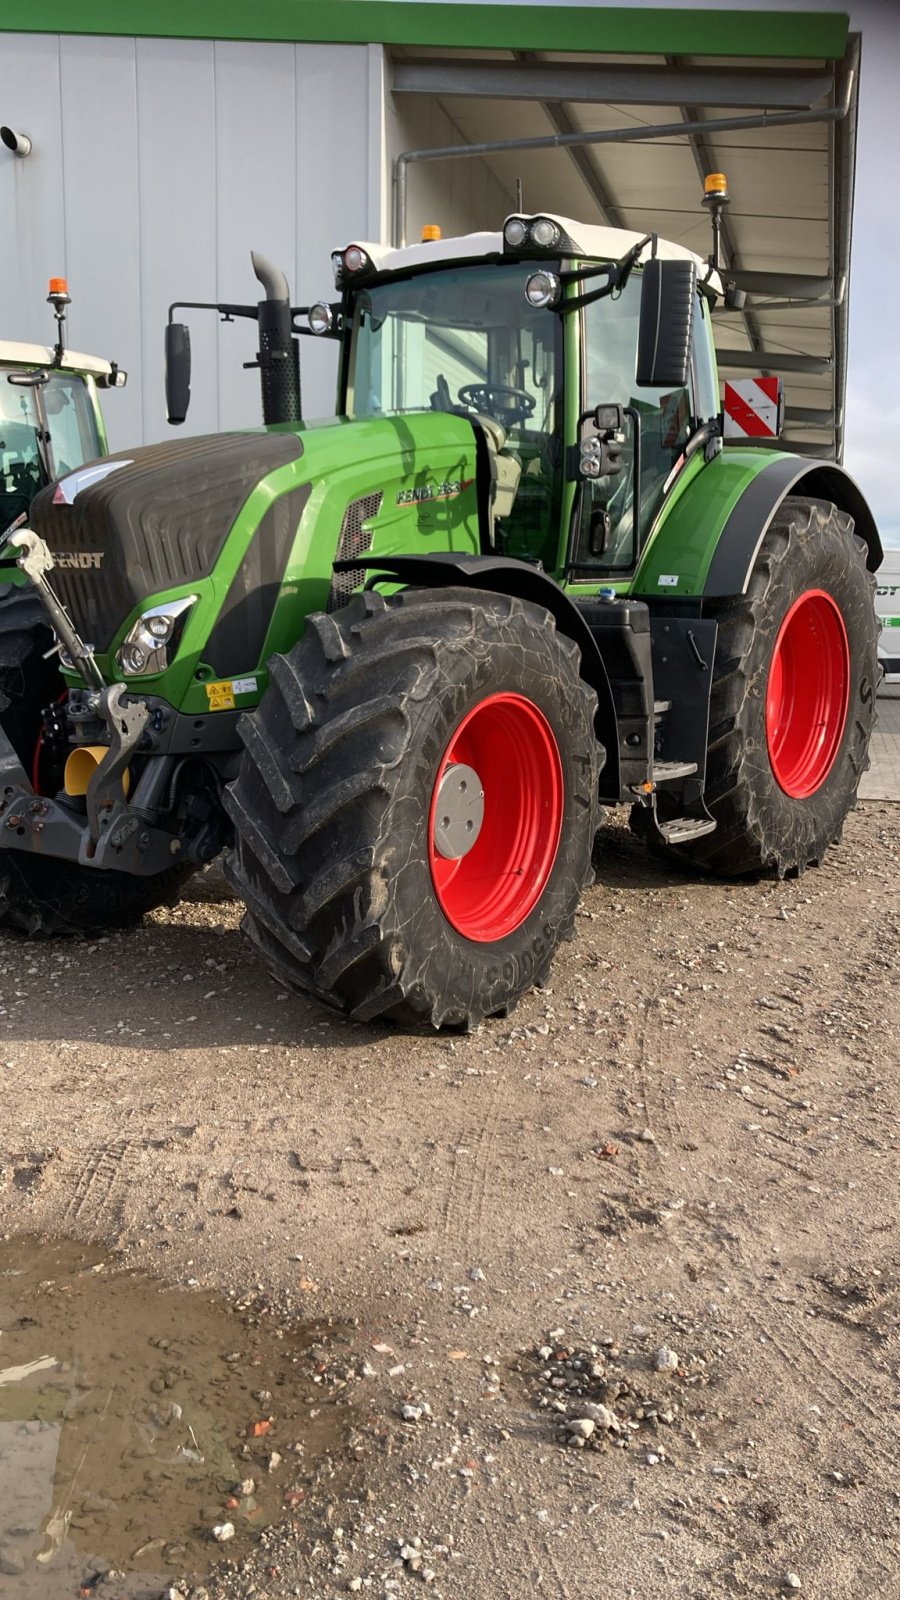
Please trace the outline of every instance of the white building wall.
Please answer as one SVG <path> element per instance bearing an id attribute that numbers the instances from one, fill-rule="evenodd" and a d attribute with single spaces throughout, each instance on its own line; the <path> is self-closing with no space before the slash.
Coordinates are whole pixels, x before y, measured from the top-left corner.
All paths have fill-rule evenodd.
<path id="1" fill-rule="evenodd" d="M 330 249 L 355 237 L 387 237 L 382 49 L 376 45 L 322 45 L 14 34 L 0 36 L 0 101 L 4 122 L 29 134 L 33 153 L 21 160 L 2 152 L 0 170 L 0 337 L 50 343 L 53 321 L 44 297 L 50 275 L 69 277 L 71 346 L 115 359 L 130 372 L 128 388 L 107 396 L 105 406 L 112 449 L 176 435 L 166 424 L 163 388 L 163 330 L 171 300 L 255 301 L 262 294 L 250 267 L 251 247 L 270 257 L 288 276 L 295 305 L 333 294 Z M 255 323 L 219 324 L 213 313 L 190 312 L 194 376 L 188 430 L 197 433 L 260 423 L 258 372 L 241 368 L 257 351 Z M 300 346 L 306 416 L 325 415 L 334 409 L 335 345 L 305 338 Z"/>

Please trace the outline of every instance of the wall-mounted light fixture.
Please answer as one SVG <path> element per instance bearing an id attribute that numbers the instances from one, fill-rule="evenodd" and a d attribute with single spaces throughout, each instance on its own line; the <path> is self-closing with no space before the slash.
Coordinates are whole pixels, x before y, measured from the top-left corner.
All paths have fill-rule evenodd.
<path id="1" fill-rule="evenodd" d="M 32 141 L 30 137 L 3 124 L 0 128 L 0 139 L 5 147 L 18 157 L 23 158 L 29 155 L 32 149 Z"/>

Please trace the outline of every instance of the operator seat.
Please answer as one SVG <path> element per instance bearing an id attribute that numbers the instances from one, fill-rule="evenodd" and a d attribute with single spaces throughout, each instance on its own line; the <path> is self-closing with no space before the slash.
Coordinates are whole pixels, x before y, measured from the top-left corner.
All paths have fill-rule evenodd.
<path id="1" fill-rule="evenodd" d="M 518 457 L 505 452 L 507 431 L 495 417 L 486 413 L 469 413 L 472 420 L 480 427 L 488 442 L 490 454 L 492 489 L 491 500 L 492 517 L 497 518 L 508 517 L 512 511 L 522 472 L 522 463 Z"/>

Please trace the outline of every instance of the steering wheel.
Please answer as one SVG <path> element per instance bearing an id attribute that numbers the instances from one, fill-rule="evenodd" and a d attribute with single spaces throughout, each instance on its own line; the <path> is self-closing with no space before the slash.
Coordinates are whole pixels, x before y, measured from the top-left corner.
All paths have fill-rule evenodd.
<path id="1" fill-rule="evenodd" d="M 472 383 L 461 387 L 458 391 L 459 400 L 476 411 L 485 412 L 495 417 L 507 428 L 530 417 L 535 410 L 535 398 L 526 391 L 513 386 L 487 383 L 483 384 Z"/>

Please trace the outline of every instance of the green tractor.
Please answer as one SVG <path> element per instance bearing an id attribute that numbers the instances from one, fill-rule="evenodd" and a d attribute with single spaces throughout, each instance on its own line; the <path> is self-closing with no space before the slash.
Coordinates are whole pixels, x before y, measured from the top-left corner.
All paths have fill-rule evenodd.
<path id="1" fill-rule="evenodd" d="M 630 804 L 634 828 L 656 849 L 696 870 L 732 877 L 801 872 L 837 841 L 867 761 L 877 670 L 872 576 L 882 552 L 870 509 L 842 468 L 756 443 L 731 444 L 720 401 L 710 313 L 738 299 L 715 265 L 664 241 L 545 214 L 508 216 L 502 230 L 399 248 L 355 242 L 334 255 L 336 298 L 293 308 L 283 274 L 254 257 L 266 297 L 256 306 L 215 305 L 221 316 L 257 319 L 265 429 L 154 445 L 113 456 L 42 491 L 6 547 L 12 584 L 0 606 L 0 923 L 35 936 L 122 926 L 176 895 L 190 874 L 227 847 L 229 878 L 246 904 L 245 930 L 275 977 L 357 1018 L 463 1026 L 506 1011 L 547 973 L 559 942 L 570 937 L 604 807 Z M 301 422 L 298 332 L 339 341 L 338 416 L 323 422 Z M 172 310 L 167 336 L 169 421 L 184 421 L 190 393 L 189 335 Z"/>

